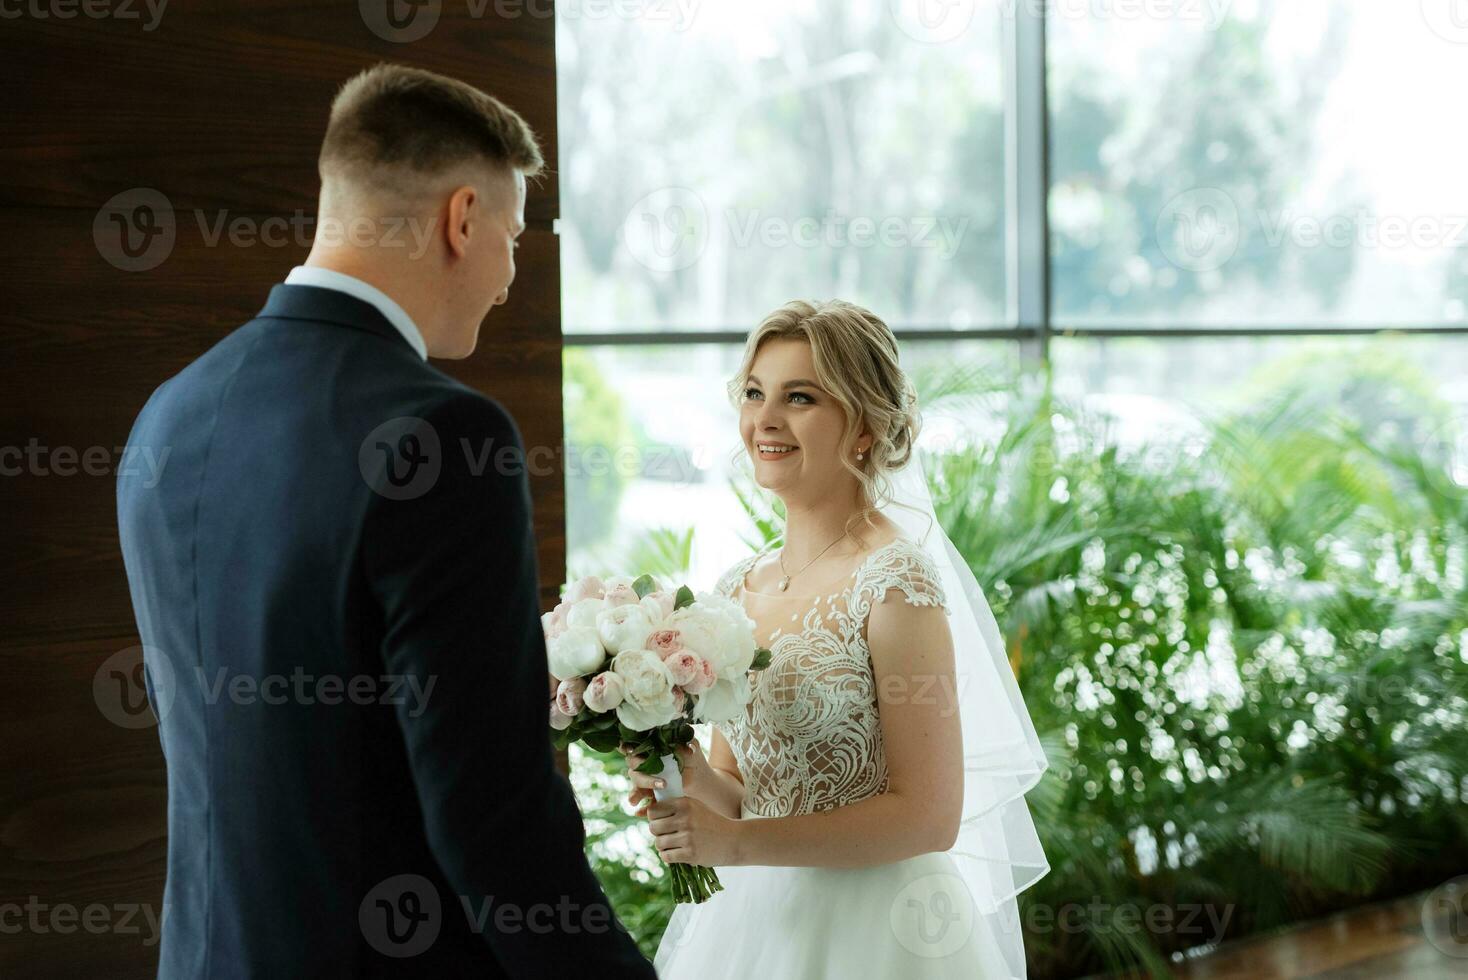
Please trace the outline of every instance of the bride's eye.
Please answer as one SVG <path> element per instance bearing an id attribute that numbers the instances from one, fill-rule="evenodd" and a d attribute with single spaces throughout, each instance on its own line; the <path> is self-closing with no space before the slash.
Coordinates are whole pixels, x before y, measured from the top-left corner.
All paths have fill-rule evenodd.
<path id="1" fill-rule="evenodd" d="M 748 399 L 755 395 L 759 395 L 760 393 L 758 389 L 751 387 L 747 387 L 744 391 L 744 397 Z"/>
<path id="2" fill-rule="evenodd" d="M 814 399 L 804 393 L 796 392 L 792 392 L 790 396 L 792 398 L 800 398 L 805 399 L 805 404 L 815 404 Z"/>

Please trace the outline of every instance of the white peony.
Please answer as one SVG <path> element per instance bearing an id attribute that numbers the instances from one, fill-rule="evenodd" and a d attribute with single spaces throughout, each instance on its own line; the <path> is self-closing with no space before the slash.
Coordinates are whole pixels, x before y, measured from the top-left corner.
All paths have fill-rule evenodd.
<path id="1" fill-rule="evenodd" d="M 709 689 L 699 696 L 693 714 L 693 721 L 714 723 L 729 722 L 742 715 L 752 696 L 748 673 L 741 672 L 729 677 L 722 677 Z"/>
<path id="2" fill-rule="evenodd" d="M 684 646 L 710 661 L 721 679 L 749 671 L 757 650 L 753 631 L 756 625 L 737 606 L 720 596 L 712 594 L 698 596 L 697 604 L 675 611 L 669 620 L 671 627 L 681 631 Z"/>
<path id="3" fill-rule="evenodd" d="M 571 627 L 547 641 L 547 656 L 550 673 L 559 680 L 582 676 L 598 669 L 607 657 L 599 633 L 594 629 L 583 627 Z"/>
<path id="4" fill-rule="evenodd" d="M 653 625 L 654 630 L 661 628 L 664 621 L 672 614 L 675 598 L 673 594 L 661 591 L 655 591 L 641 598 L 641 605 Z"/>
<path id="5" fill-rule="evenodd" d="M 617 651 L 643 648 L 654 627 L 640 603 L 605 607 L 597 614 L 596 624 L 602 643 L 608 651 Z"/>
<path id="6" fill-rule="evenodd" d="M 592 597 L 583 599 L 571 605 L 566 615 L 566 626 L 573 628 L 595 628 L 597 616 L 605 606 L 604 599 Z"/>
<path id="7" fill-rule="evenodd" d="M 605 586 L 597 576 L 587 576 L 570 584 L 565 593 L 564 602 L 569 606 L 586 598 L 603 596 Z"/>
<path id="8" fill-rule="evenodd" d="M 638 731 L 646 731 L 672 722 L 680 714 L 671 672 L 652 652 L 638 649 L 625 649 L 612 659 L 611 670 L 622 678 L 623 700 L 615 707 L 620 723 Z"/>

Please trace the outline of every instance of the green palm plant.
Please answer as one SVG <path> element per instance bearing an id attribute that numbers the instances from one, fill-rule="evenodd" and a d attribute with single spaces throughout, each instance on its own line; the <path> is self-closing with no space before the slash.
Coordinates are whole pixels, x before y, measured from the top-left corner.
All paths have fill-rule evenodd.
<path id="1" fill-rule="evenodd" d="M 1424 860 L 1426 848 L 1448 843 L 1463 851 L 1462 821 L 1441 820 L 1422 783 L 1454 789 L 1438 800 L 1460 804 L 1462 705 L 1447 725 L 1421 722 L 1419 702 L 1443 695 L 1442 637 L 1452 636 L 1462 596 L 1447 595 L 1416 605 L 1349 567 L 1385 523 L 1422 527 L 1424 511 L 1404 501 L 1391 465 L 1346 435 L 1350 419 L 1323 409 L 1309 390 L 1285 390 L 1237 415 L 1206 420 L 1199 451 L 1115 445 L 1103 421 L 1057 401 L 1042 386 L 1031 400 L 1011 399 L 995 438 L 940 458 L 931 477 L 942 521 L 984 586 L 1011 644 L 1012 659 L 1038 727 L 1063 731 L 1069 749 L 1059 765 L 1067 791 L 1061 808 L 1034 810 L 1054 870 L 1023 898 L 1026 911 L 1099 901 L 1108 909 L 1158 905 L 1229 908 L 1229 933 L 1269 928 L 1342 896 L 1371 894 L 1394 867 Z M 1136 967 L 1167 976 L 1167 954 L 1198 941 L 1194 936 L 1121 929 L 1103 921 L 1077 935 L 1038 934 L 1030 944 L 1036 975 L 1068 975 L 1084 969 Z M 1234 662 L 1235 692 L 1184 695 L 1174 682 L 1222 641 Z M 1301 724 L 1310 728 L 1323 698 L 1346 722 L 1297 746 Z M 1422 483 L 1440 482 L 1441 470 L 1413 468 L 1419 457 L 1397 450 L 1387 454 Z M 1337 636 L 1339 656 L 1299 656 L 1307 639 Z M 1382 706 L 1380 678 L 1402 676 L 1408 694 Z M 1408 637 L 1406 618 L 1416 624 L 1400 652 L 1386 657 L 1373 643 L 1384 635 Z M 1388 823 L 1380 811 L 1383 792 L 1392 811 L 1415 819 Z"/>

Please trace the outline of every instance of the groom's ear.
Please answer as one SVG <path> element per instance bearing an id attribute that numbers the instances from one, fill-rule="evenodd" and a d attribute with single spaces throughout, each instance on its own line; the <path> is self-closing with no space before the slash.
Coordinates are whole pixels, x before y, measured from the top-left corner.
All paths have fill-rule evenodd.
<path id="1" fill-rule="evenodd" d="M 468 248 L 471 222 L 480 208 L 481 196 L 478 190 L 471 184 L 465 184 L 454 189 L 450 195 L 446 207 L 446 225 L 445 230 L 446 244 L 451 254 L 457 257 L 463 257 Z"/>

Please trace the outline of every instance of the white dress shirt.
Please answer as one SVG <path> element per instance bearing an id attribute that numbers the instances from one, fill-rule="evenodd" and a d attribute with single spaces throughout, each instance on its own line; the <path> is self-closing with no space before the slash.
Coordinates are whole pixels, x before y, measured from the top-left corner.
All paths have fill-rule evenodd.
<path id="1" fill-rule="evenodd" d="M 427 359 L 426 344 L 420 331 L 405 310 L 385 293 L 366 282 L 350 275 L 318 267 L 295 266 L 285 279 L 286 284 L 311 286 L 337 290 L 370 304 L 377 308 L 392 325 L 399 331 L 421 358 Z"/>

